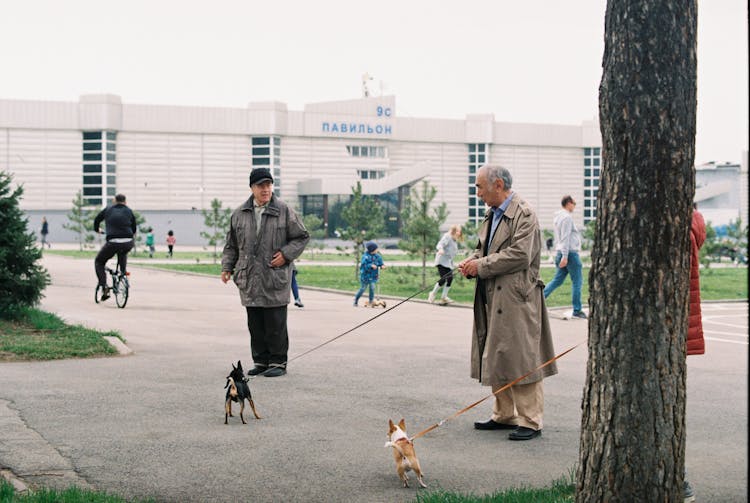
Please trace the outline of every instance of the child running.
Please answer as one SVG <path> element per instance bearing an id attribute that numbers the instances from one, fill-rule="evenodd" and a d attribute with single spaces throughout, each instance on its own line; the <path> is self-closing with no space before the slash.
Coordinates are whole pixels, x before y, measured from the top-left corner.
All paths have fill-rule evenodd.
<path id="1" fill-rule="evenodd" d="M 168 247 L 168 258 L 172 258 L 173 256 L 173 252 L 174 246 L 176 242 L 176 239 L 172 230 L 169 230 L 167 234 L 166 242 Z"/>
<path id="2" fill-rule="evenodd" d="M 374 298 L 374 287 L 379 278 L 379 270 L 385 268 L 382 257 L 378 251 L 377 244 L 373 241 L 369 241 L 365 243 L 366 253 L 363 254 L 360 265 L 360 282 L 361 286 L 354 299 L 354 307 L 358 307 L 358 302 L 365 289 L 369 286 L 369 301 L 367 305 L 372 305 Z"/>

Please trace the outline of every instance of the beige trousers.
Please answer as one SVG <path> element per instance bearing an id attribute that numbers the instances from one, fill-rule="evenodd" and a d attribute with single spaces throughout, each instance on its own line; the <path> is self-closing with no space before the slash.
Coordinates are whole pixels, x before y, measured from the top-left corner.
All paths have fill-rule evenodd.
<path id="1" fill-rule="evenodd" d="M 515 385 L 496 395 L 493 408 L 492 420 L 505 424 L 514 424 L 537 430 L 541 430 L 543 426 L 543 407 L 544 403 L 543 388 L 543 379 L 534 383 L 523 385 Z M 503 386 L 492 386 L 493 393 Z"/>

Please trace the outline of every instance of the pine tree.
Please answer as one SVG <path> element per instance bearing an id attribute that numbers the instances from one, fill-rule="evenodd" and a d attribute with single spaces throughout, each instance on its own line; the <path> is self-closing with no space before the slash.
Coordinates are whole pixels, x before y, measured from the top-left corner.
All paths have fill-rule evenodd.
<path id="1" fill-rule="evenodd" d="M 12 189 L 12 175 L 0 170 L 0 239 L 0 318 L 17 319 L 26 308 L 34 306 L 41 299 L 43 290 L 50 282 L 49 273 L 37 262 L 42 256 L 42 250 L 36 246 L 34 233 L 28 230 L 28 220 L 18 205 L 24 190 L 21 186 Z"/>
<path id="2" fill-rule="evenodd" d="M 214 250 L 213 255 L 213 263 L 216 263 L 218 255 L 218 246 L 224 242 L 231 223 L 231 216 L 232 212 L 231 208 L 222 208 L 222 203 L 219 199 L 215 198 L 211 201 L 211 206 L 210 210 L 202 210 L 202 214 L 204 218 L 204 225 L 209 228 L 209 232 L 201 231 L 200 236 L 208 240 L 208 245 L 213 246 Z"/>
<path id="3" fill-rule="evenodd" d="M 133 211 L 134 218 L 135 218 L 137 231 L 134 237 L 134 247 L 132 251 L 133 255 L 137 255 L 138 248 L 144 243 L 143 236 L 147 234 L 149 230 L 145 217 L 140 213 L 136 211 Z"/>
<path id="4" fill-rule="evenodd" d="M 69 223 L 64 223 L 63 228 L 70 230 L 76 234 L 79 245 L 79 250 L 82 251 L 85 247 L 89 247 L 94 240 L 93 225 L 93 221 L 95 217 L 95 211 L 86 207 L 81 191 L 79 190 L 72 202 L 73 206 L 67 216 Z"/>
<path id="5" fill-rule="evenodd" d="M 438 207 L 431 210 L 431 204 L 438 191 L 425 180 L 421 184 L 421 190 L 412 189 L 410 195 L 406 200 L 401 213 L 403 225 L 403 232 L 405 239 L 399 242 L 399 247 L 411 252 L 420 254 L 422 258 L 422 288 L 426 288 L 426 268 L 427 256 L 433 254 L 440 237 L 440 227 L 447 219 L 446 203 L 441 203 Z"/>

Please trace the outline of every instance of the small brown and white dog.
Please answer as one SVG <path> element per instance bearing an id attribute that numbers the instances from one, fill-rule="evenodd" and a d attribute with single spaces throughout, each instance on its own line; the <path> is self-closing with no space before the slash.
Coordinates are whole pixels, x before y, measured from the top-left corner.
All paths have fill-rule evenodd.
<path id="1" fill-rule="evenodd" d="M 408 487 L 408 477 L 407 472 L 412 469 L 417 476 L 417 480 L 421 487 L 425 488 L 427 487 L 422 478 L 423 474 L 412 443 L 409 439 L 406 433 L 405 420 L 401 419 L 397 426 L 389 418 L 389 430 L 388 435 L 389 441 L 385 443 L 385 447 L 392 447 L 398 475 L 403 482 L 404 487 Z"/>

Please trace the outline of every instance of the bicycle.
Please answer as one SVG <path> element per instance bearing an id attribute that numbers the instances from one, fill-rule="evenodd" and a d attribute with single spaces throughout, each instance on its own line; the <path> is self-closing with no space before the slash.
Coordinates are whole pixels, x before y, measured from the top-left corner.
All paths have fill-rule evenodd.
<path id="1" fill-rule="evenodd" d="M 123 308 L 126 306 L 129 296 L 129 272 L 122 273 L 121 270 L 119 262 L 114 270 L 108 267 L 104 268 L 110 277 L 110 284 L 106 286 L 110 287 L 110 293 L 114 296 L 118 308 Z M 97 304 L 103 301 L 102 298 L 105 288 L 98 284 L 95 291 L 95 301 Z"/>

